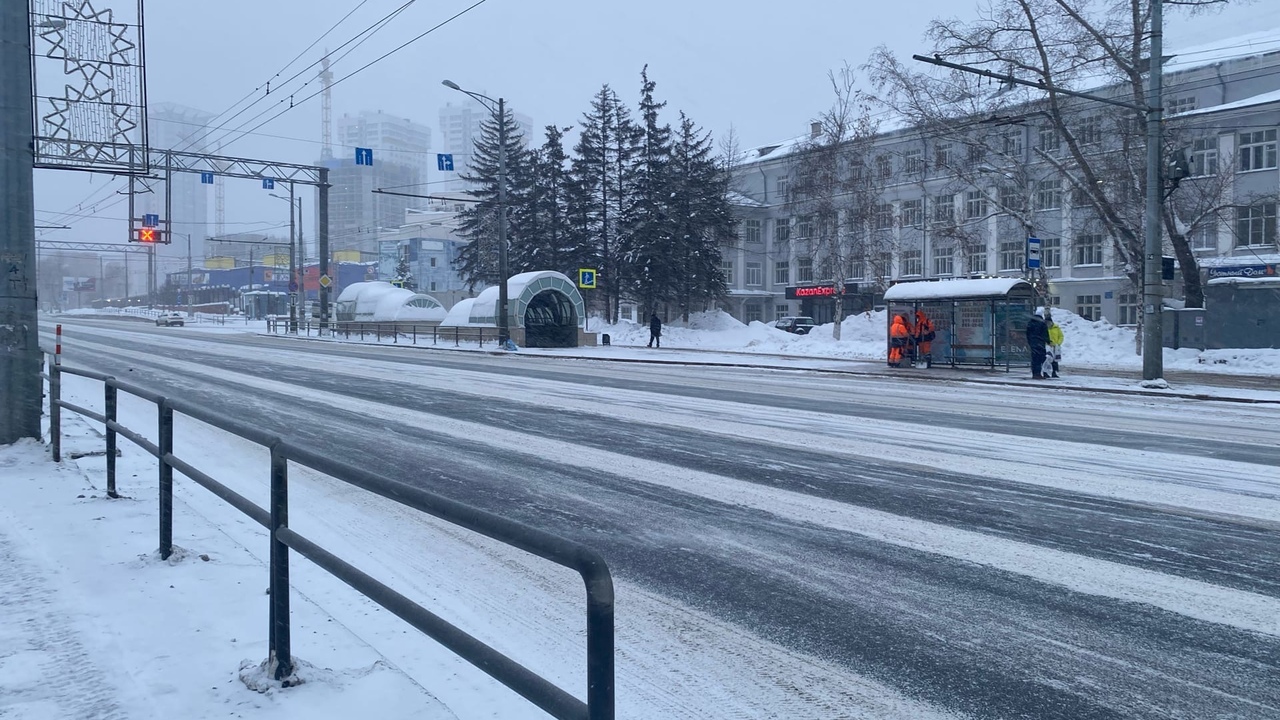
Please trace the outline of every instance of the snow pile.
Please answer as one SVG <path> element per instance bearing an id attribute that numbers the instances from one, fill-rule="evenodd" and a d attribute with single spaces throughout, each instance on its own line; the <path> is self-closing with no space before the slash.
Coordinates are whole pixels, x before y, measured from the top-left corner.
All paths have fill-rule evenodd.
<path id="1" fill-rule="evenodd" d="M 841 322 L 841 340 L 834 340 L 832 323 L 817 326 L 807 335 L 797 335 L 776 329 L 770 324 L 758 322 L 743 324 L 721 310 L 692 314 L 688 322 L 675 322 L 662 326 L 662 348 L 686 349 L 839 359 L 879 360 L 884 358 L 887 329 L 886 310 L 852 315 Z M 1066 367 L 1085 367 L 1135 369 L 1142 366 L 1142 356 L 1137 352 L 1135 328 L 1116 326 L 1105 320 L 1091 321 L 1064 309 L 1054 308 L 1051 315 L 1064 332 L 1063 363 Z M 1168 369 L 1254 374 L 1280 373 L 1280 349 L 1231 349 L 1200 351 L 1194 349 L 1166 350 L 1164 360 Z M 612 346 L 645 346 L 649 339 L 648 324 L 625 321 L 615 324 L 604 324 L 594 318 L 589 328 L 594 332 L 610 334 Z"/>

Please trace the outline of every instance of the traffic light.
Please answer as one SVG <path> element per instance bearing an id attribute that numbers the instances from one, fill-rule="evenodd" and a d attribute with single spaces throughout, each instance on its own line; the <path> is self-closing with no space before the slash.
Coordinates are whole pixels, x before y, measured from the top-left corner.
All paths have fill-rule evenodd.
<path id="1" fill-rule="evenodd" d="M 158 241 L 157 230 L 153 227 L 142 227 L 137 230 L 137 241 L 144 243 L 155 243 Z"/>

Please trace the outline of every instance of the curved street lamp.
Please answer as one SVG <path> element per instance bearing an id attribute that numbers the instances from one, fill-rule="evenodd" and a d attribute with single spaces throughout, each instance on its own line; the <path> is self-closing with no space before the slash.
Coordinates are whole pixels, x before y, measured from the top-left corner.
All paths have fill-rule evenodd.
<path id="1" fill-rule="evenodd" d="M 482 94 L 465 90 L 452 81 L 444 79 L 442 85 L 470 96 L 483 106 L 493 115 L 498 127 L 499 143 L 498 206 L 498 220 L 499 302 L 498 332 L 500 345 L 505 346 L 510 337 L 508 311 L 508 261 L 506 195 L 506 132 L 504 99 L 499 97 L 496 101 Z"/>

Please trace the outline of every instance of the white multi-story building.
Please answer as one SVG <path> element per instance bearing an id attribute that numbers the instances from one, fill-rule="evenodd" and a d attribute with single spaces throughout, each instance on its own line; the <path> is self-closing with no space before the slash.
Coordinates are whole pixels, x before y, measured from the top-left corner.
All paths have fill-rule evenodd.
<path id="1" fill-rule="evenodd" d="M 468 171 L 475 143 L 482 135 L 481 127 L 483 123 L 493 117 L 493 113 L 477 100 L 468 99 L 459 105 L 448 103 L 439 110 L 440 130 L 443 148 L 441 152 L 451 154 L 453 158 L 455 172 L 441 177 L 455 180 L 448 186 L 450 190 L 464 190 L 460 181 L 456 181 L 457 176 L 464 174 Z M 523 113 L 511 112 L 515 122 L 523 134 L 527 145 L 538 145 L 538 140 L 534 135 L 533 119 Z"/>

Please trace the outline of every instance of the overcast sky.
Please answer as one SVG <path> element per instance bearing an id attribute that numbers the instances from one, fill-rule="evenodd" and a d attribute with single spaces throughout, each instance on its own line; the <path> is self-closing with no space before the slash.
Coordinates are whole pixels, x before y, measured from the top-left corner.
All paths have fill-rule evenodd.
<path id="1" fill-rule="evenodd" d="M 376 57 L 471 5 L 476 0 L 419 0 L 374 37 L 335 66 L 334 114 L 378 109 L 432 126 L 434 150 L 442 149 L 436 129 L 440 105 L 466 99 L 439 84 L 442 78 L 508 101 L 512 107 L 531 116 L 536 126 L 576 124 L 597 89 L 608 82 L 633 106 L 645 63 L 673 122 L 679 109 L 719 136 L 733 125 L 744 148 L 798 135 L 831 99 L 826 73 L 846 62 L 860 66 L 874 46 L 883 42 L 902 55 L 927 50 L 922 35 L 931 17 L 973 18 L 978 3 L 953 0 L 901 0 L 897 2 L 814 0 L 716 2 L 708 0 L 489 0 L 411 46 L 344 81 L 349 74 Z M 216 2 L 153 0 L 145 7 L 149 102 L 175 102 L 218 114 L 264 82 L 357 4 L 354 0 L 220 0 Z M 319 98 L 301 104 L 257 132 L 281 137 L 246 136 L 224 149 L 224 154 L 312 163 L 319 155 Z M 1280 2 L 1263 0 L 1191 21 L 1171 17 L 1168 43 L 1172 48 L 1280 26 Z M 37 180 L 37 210 L 62 211 L 105 184 L 76 173 L 41 171 Z M 402 4 L 405 0 L 367 0 L 356 13 L 273 84 L 276 89 L 283 80 Z M 254 188 L 228 188 L 227 221 L 257 221 L 276 204 L 252 197 Z M 74 222 L 75 230 L 46 232 L 48 239 L 113 240 L 98 236 L 125 222 L 119 206 L 103 214 L 122 219 L 112 224 Z M 231 123 L 237 126 L 286 96 L 273 96 Z M 318 81 L 298 89 L 301 79 L 289 86 L 296 102 L 318 89 Z M 109 6 L 126 0 L 97 0 L 94 6 Z"/>

